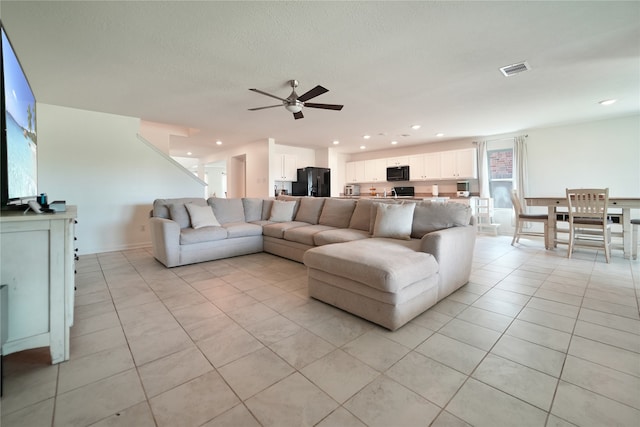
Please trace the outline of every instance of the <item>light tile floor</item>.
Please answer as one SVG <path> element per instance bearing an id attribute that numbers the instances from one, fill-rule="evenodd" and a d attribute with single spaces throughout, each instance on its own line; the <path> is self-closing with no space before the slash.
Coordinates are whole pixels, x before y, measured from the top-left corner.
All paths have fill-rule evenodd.
<path id="1" fill-rule="evenodd" d="M 305 266 L 275 256 L 258 254 L 170 269 L 155 261 L 147 249 L 83 256 L 78 264 L 75 320 L 71 342 L 71 361 L 49 366 L 47 349 L 30 350 L 5 357 L 5 395 L 1 401 L 1 426 L 210 426 L 509 426 L 640 426 L 640 318 L 638 308 L 640 289 L 640 261 L 624 260 L 617 251 L 608 265 L 600 252 L 578 250 L 569 261 L 563 248 L 546 252 L 539 240 L 522 240 L 520 247 L 511 247 L 509 237 L 478 237 L 471 282 L 394 333 L 307 297 Z"/>

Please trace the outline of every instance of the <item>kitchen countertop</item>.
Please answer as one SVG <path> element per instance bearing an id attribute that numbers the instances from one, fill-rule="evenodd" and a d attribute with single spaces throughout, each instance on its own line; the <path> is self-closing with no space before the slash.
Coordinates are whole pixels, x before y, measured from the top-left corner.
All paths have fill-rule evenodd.
<path id="1" fill-rule="evenodd" d="M 468 200 L 473 197 L 477 197 L 480 195 L 472 194 L 468 197 L 458 197 L 456 193 L 441 193 L 440 192 L 438 196 L 434 196 L 430 193 L 417 193 L 413 196 L 398 196 L 397 199 L 410 200 L 420 200 L 436 198 L 438 199 L 459 200 Z M 344 196 L 342 193 L 338 198 L 353 199 L 368 198 L 391 199 L 396 199 L 396 197 L 390 196 L 385 197 L 381 197 L 373 196 L 369 194 L 362 194 L 358 196 Z"/>

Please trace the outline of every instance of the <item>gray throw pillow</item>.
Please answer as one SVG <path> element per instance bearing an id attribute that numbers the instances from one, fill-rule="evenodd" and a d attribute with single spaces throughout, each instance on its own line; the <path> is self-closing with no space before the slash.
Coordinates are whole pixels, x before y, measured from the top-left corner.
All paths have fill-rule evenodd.
<path id="1" fill-rule="evenodd" d="M 382 203 L 377 205 L 377 212 L 373 232 L 373 237 L 382 237 L 407 240 L 410 240 L 412 227 L 413 216 L 415 208 L 415 203 L 397 204 L 390 204 Z"/>
<path id="2" fill-rule="evenodd" d="M 211 207 L 209 206 L 198 206 L 194 204 L 186 204 L 185 206 L 187 211 L 188 211 L 192 226 L 192 228 L 197 229 L 205 227 L 220 226 L 220 224 L 216 218 Z"/>
<path id="3" fill-rule="evenodd" d="M 273 203 L 269 220 L 275 222 L 285 222 L 292 221 L 297 202 L 295 201 L 287 201 L 275 200 Z"/>

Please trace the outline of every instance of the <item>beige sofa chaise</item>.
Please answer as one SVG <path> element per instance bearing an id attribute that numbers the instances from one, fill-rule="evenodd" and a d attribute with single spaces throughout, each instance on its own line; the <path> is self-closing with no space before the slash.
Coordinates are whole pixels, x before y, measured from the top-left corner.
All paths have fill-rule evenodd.
<path id="1" fill-rule="evenodd" d="M 154 256 L 166 266 L 171 267 L 263 251 L 304 263 L 308 267 L 310 296 L 394 330 L 421 313 L 466 283 L 469 279 L 476 233 L 475 224 L 468 206 L 455 203 L 446 204 L 382 199 L 343 199 L 281 196 L 277 200 L 252 198 L 234 199 L 158 199 L 154 203 L 150 224 Z M 214 217 L 202 221 L 198 212 Z"/>

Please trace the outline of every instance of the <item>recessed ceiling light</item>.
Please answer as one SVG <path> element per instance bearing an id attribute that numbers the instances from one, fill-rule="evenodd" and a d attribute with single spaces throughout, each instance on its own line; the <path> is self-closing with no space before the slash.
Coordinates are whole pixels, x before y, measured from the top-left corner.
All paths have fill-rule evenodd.
<path id="1" fill-rule="evenodd" d="M 187 155 L 191 156 L 192 154 L 192 152 L 187 152 Z"/>
<path id="2" fill-rule="evenodd" d="M 361 144 L 360 149 L 364 150 L 365 148 L 366 150 L 366 146 L 362 145 Z"/>
<path id="3" fill-rule="evenodd" d="M 339 143 L 339 141 L 338 140 L 334 140 L 333 143 L 334 145 L 338 145 Z"/>
<path id="4" fill-rule="evenodd" d="M 413 125 L 412 124 L 411 129 L 415 130 L 420 129 L 421 125 L 419 125 L 415 124 L 417 125 Z"/>
<path id="5" fill-rule="evenodd" d="M 390 142 L 392 143 L 390 144 L 394 145 L 398 144 L 398 141 L 394 141 L 396 140 Z"/>
<path id="6" fill-rule="evenodd" d="M 222 145 L 222 141 L 218 140 L 216 141 L 216 145 Z"/>
<path id="7" fill-rule="evenodd" d="M 364 135 L 363 138 L 365 139 L 369 139 L 372 137 L 369 135 Z"/>
<path id="8" fill-rule="evenodd" d="M 444 133 L 437 133 L 436 135 L 437 137 L 441 137 L 444 136 Z"/>
<path id="9" fill-rule="evenodd" d="M 604 100 L 599 102 L 600 105 L 607 106 L 611 105 L 617 101 L 616 99 L 611 99 L 607 100 Z"/>

